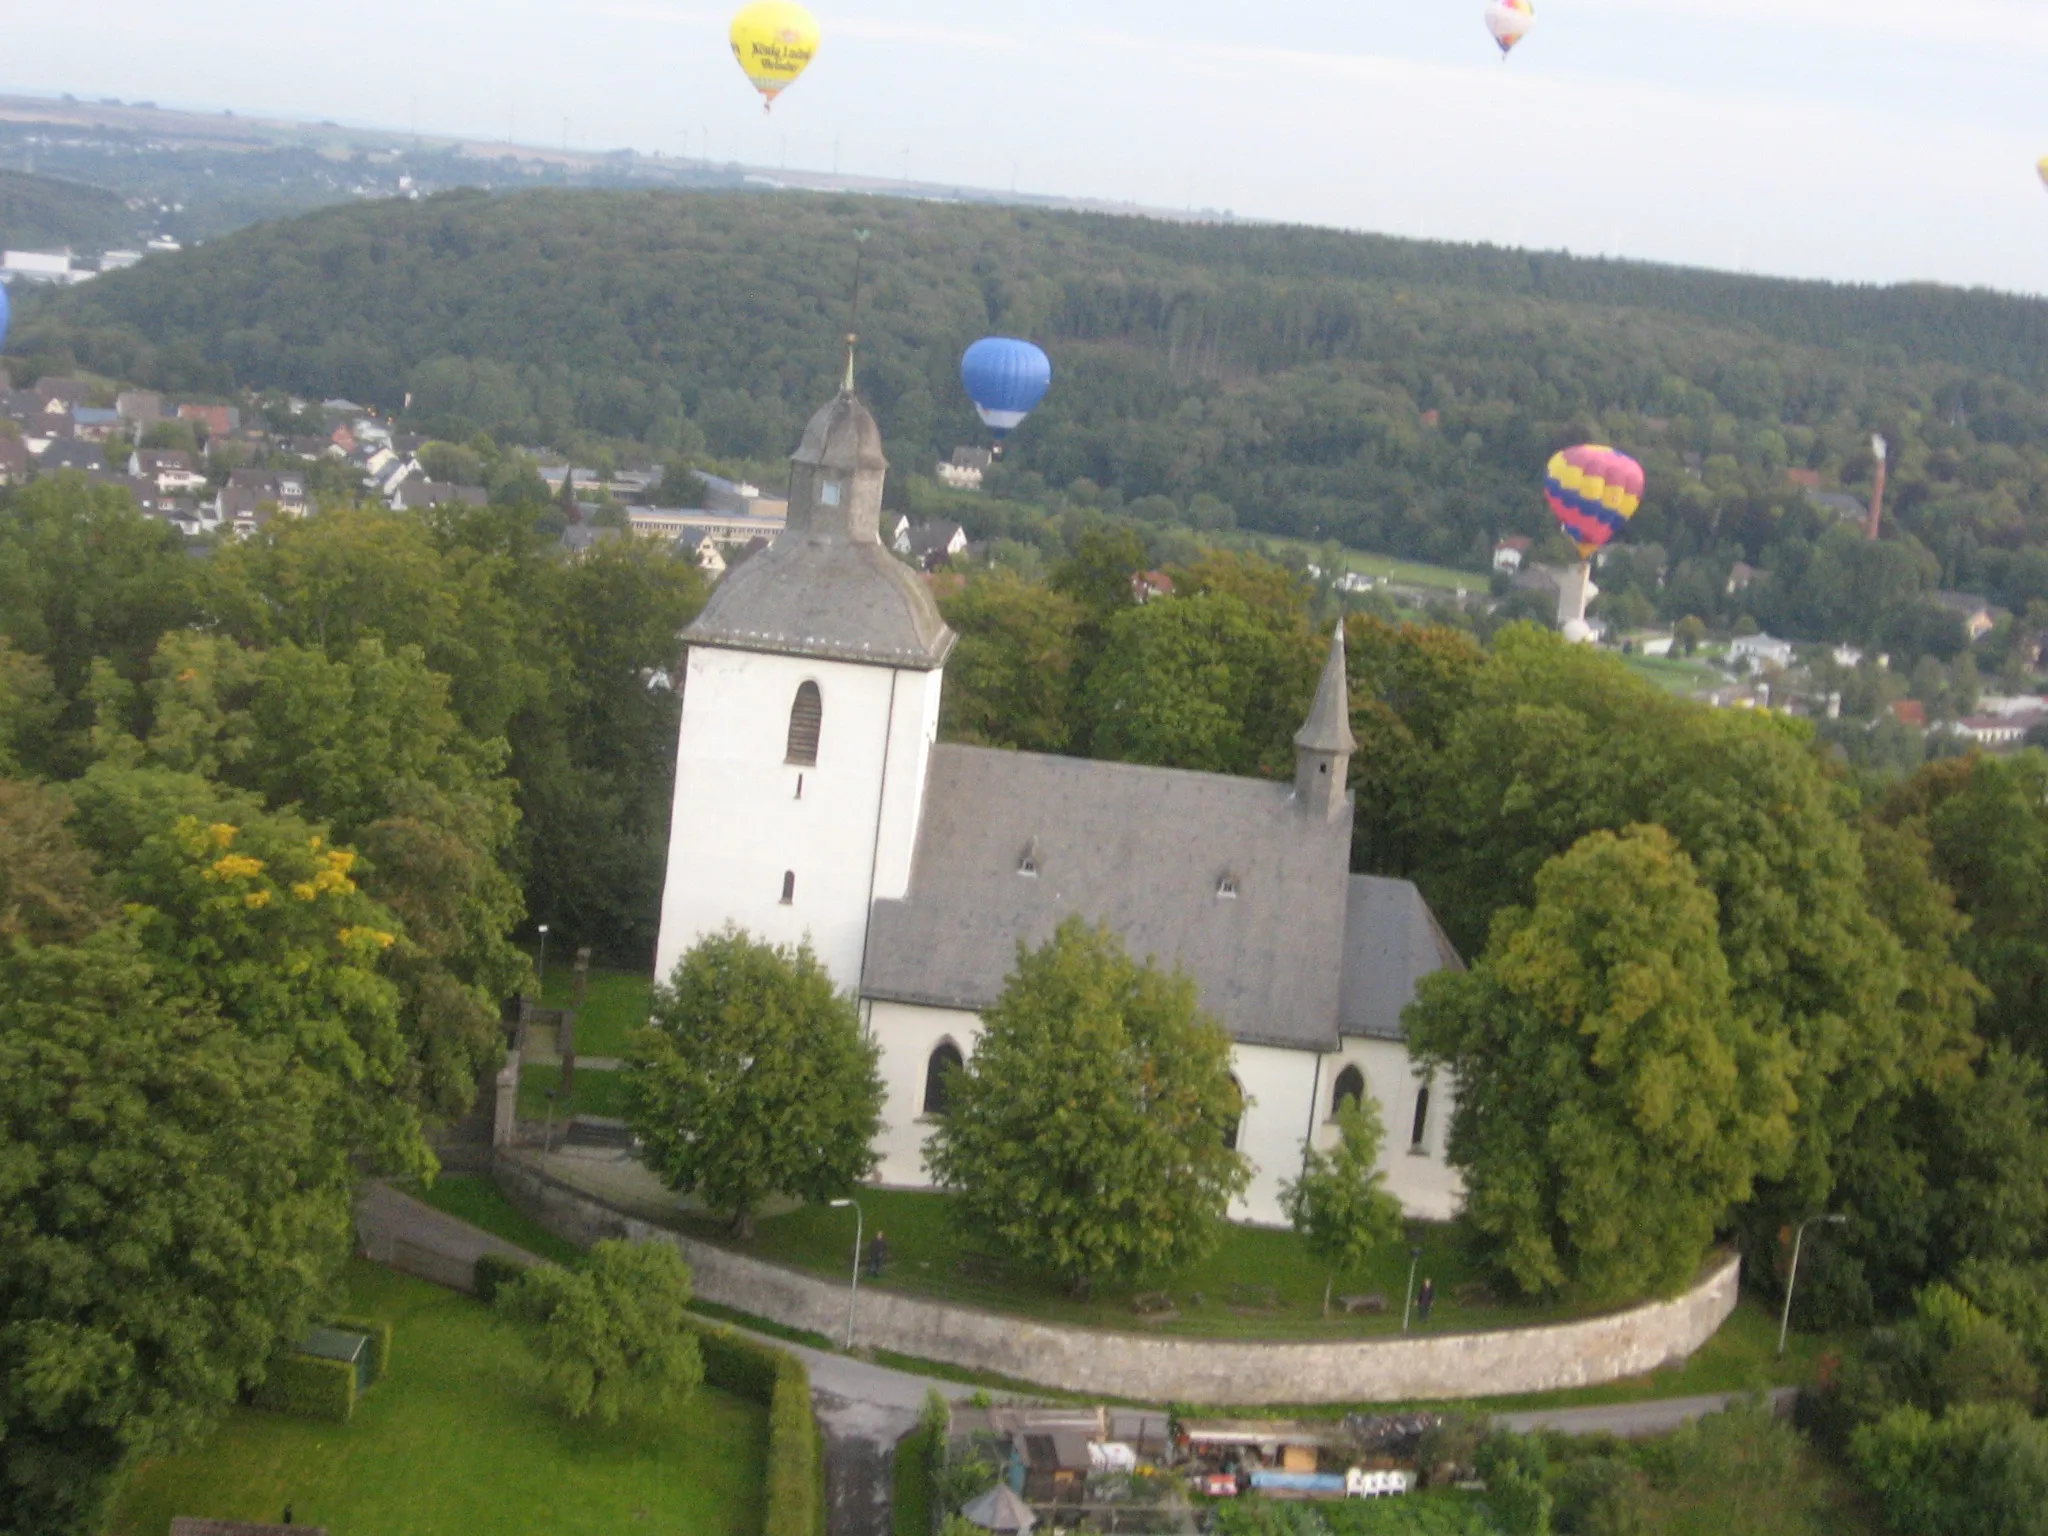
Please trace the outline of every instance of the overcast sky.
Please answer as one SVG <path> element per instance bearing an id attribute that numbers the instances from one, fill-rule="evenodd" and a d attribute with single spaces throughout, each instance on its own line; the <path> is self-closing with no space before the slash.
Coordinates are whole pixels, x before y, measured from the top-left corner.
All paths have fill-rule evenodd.
<path id="1" fill-rule="evenodd" d="M 1480 239 L 1765 272 L 1862 280 L 1929 279 L 2048 293 L 2048 197 L 2033 169 L 2048 143 L 2048 10 L 2036 0 L 1540 0 L 1536 29 L 1504 67 L 1482 27 L 1480 0 L 1055 0 L 997 5 L 980 0 L 814 0 L 825 38 L 813 67 L 765 119 L 725 45 L 729 9 L 692 0 L 356 0 L 344 7 L 248 0 L 99 0 L 12 9 L 0 86 L 553 143 L 730 158 L 1023 189 L 1450 239 Z"/>

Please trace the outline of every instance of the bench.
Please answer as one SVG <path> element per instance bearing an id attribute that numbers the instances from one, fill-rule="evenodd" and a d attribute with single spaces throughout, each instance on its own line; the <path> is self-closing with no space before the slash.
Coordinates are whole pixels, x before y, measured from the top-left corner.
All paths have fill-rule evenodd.
<path id="1" fill-rule="evenodd" d="M 1271 1311 L 1278 1310 L 1280 1303 L 1277 1288 L 1271 1285 L 1233 1282 L 1230 1287 L 1230 1304 L 1235 1307 Z"/>
<path id="2" fill-rule="evenodd" d="M 1133 1310 L 1142 1317 L 1160 1319 L 1177 1316 L 1177 1307 L 1171 1295 L 1163 1290 L 1137 1293 L 1132 1299 Z"/>
<path id="3" fill-rule="evenodd" d="M 1389 1309 L 1389 1303 L 1385 1294 L 1376 1292 L 1339 1295 L 1336 1299 L 1338 1306 L 1347 1315 L 1359 1313 L 1386 1313 Z"/>

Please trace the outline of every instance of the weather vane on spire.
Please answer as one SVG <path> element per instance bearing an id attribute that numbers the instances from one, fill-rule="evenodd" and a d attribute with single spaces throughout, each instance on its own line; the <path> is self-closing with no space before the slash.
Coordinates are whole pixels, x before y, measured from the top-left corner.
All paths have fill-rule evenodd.
<path id="1" fill-rule="evenodd" d="M 856 247 L 849 312 L 849 327 L 845 338 L 847 353 L 843 392 L 851 395 L 855 387 L 855 355 L 857 344 L 858 303 L 860 294 L 861 260 L 865 245 L 871 234 L 870 230 L 860 229 L 855 231 Z"/>

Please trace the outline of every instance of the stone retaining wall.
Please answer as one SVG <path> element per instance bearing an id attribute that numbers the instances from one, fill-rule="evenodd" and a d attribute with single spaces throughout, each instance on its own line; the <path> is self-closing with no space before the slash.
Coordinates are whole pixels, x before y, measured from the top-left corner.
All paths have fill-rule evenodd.
<path id="1" fill-rule="evenodd" d="M 1685 1295 L 1582 1321 L 1524 1328 L 1345 1341 L 1287 1342 L 1210 1341 L 1052 1325 L 882 1290 L 861 1290 L 855 1330 L 856 1343 L 1078 1393 L 1191 1404 L 1281 1404 L 1455 1399 L 1540 1392 L 1595 1385 L 1636 1375 L 1682 1360 L 1699 1348 L 1734 1310 L 1738 1297 L 1739 1260 L 1729 1255 Z M 610 1237 L 668 1242 L 691 1263 L 697 1297 L 793 1327 L 843 1339 L 848 1305 L 847 1286 L 704 1243 L 621 1213 L 551 1177 L 520 1153 L 499 1156 L 493 1176 L 511 1201 L 559 1235 L 583 1244 Z"/>

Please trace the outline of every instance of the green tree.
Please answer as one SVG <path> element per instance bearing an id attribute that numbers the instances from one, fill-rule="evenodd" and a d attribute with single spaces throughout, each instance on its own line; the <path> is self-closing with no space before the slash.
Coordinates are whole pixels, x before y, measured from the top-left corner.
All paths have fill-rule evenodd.
<path id="1" fill-rule="evenodd" d="M 1918 1407 L 1901 1407 L 1854 1433 L 1849 1457 L 1860 1481 L 1869 1490 L 1888 1528 L 1903 1536 L 2035 1536 L 2044 1529 L 2044 1511 L 2048 1511 L 2048 1427 L 2011 1404 L 1966 1406 L 1936 1419 Z"/>
<path id="2" fill-rule="evenodd" d="M 349 1248 L 351 1183 L 345 1161 L 323 1146 L 320 1081 L 299 1066 L 283 1038 L 258 1038 L 160 976 L 139 928 L 151 920 L 130 916 L 74 945 L 0 945 L 0 1501 L 7 1529 L 29 1536 L 86 1536 L 101 1529 L 119 1475 L 136 1460 L 188 1446 L 260 1376 L 275 1349 L 300 1335 Z"/>
<path id="3" fill-rule="evenodd" d="M 495 1305 L 528 1329 L 528 1339 L 549 1390 L 571 1419 L 593 1416 L 609 1426 L 629 1412 L 662 1413 L 691 1394 L 703 1379 L 703 1362 L 687 1308 L 692 1292 L 690 1269 L 674 1248 L 664 1243 L 605 1240 L 595 1245 L 586 1261 L 572 1270 L 551 1265 L 534 1268 L 500 1291 Z"/>
<path id="4" fill-rule="evenodd" d="M 75 834 L 96 855 L 111 893 L 121 902 L 153 972 L 168 994 L 213 1010 L 252 1040 L 275 1043 L 303 1078 L 319 1109 L 321 1140 L 315 1159 L 294 1171 L 307 1188 L 352 1187 L 357 1156 L 370 1166 L 419 1173 L 433 1166 L 422 1136 L 400 991 L 385 969 L 403 926 L 352 877 L 357 856 L 294 815 L 265 811 L 253 798 L 190 775 L 102 764 L 69 787 L 76 803 Z"/>
<path id="5" fill-rule="evenodd" d="M 0 779 L 0 949 L 19 939 L 32 944 L 74 941 L 98 926 L 107 906 L 89 857 L 64 827 L 71 810 L 68 800 L 48 787 L 18 780 Z"/>
<path id="6" fill-rule="evenodd" d="M 1674 626 L 1674 642 L 1683 656 L 1692 657 L 1706 640 L 1707 632 L 1705 622 L 1695 615 L 1688 615 Z"/>
<path id="7" fill-rule="evenodd" d="M 1133 962 L 1113 933 L 1072 917 L 1037 951 L 1023 950 L 1000 999 L 986 1013 L 972 1056 L 954 1080 L 948 1113 L 926 1144 L 926 1159 L 938 1182 L 953 1192 L 962 1228 L 1004 1260 L 1059 1276 L 1077 1291 L 1179 1269 L 1213 1249 L 1227 1204 L 1250 1180 L 1246 1161 L 1227 1145 L 1226 1131 L 1243 1107 L 1230 1073 L 1230 1043 L 1220 1025 L 1197 1009 L 1193 981 Z"/>
<path id="8" fill-rule="evenodd" d="M 713 1208 L 731 1212 L 736 1233 L 749 1237 L 755 1210 L 772 1194 L 818 1202 L 845 1194 L 873 1165 L 872 1141 L 880 1129 L 879 1047 L 863 1033 L 853 1000 L 839 992 L 807 944 L 793 950 L 757 941 L 730 926 L 702 941 L 679 961 L 667 983 L 657 987 L 648 1026 L 633 1039 L 626 1060 L 626 1118 L 643 1144 L 646 1165 L 675 1190 L 694 1190 Z"/>
<path id="9" fill-rule="evenodd" d="M 1328 1267 L 1322 1312 L 1327 1316 L 1336 1275 L 1362 1267 L 1380 1249 L 1398 1241 L 1403 1231 L 1401 1203 L 1384 1188 L 1385 1177 L 1377 1165 L 1385 1134 L 1377 1102 L 1369 1094 L 1362 1099 L 1348 1097 L 1338 1109 L 1339 1143 L 1327 1154 L 1305 1143 L 1302 1174 L 1281 1186 L 1281 1207 L 1309 1250 Z"/>
<path id="10" fill-rule="evenodd" d="M 1406 1019 L 1417 1060 L 1450 1073 L 1460 1085 L 1449 1141 L 1451 1159 L 1466 1175 L 1466 1218 L 1494 1267 L 1524 1292 L 1612 1300 L 1679 1286 L 1691 1277 L 1719 1225 L 1762 1173 L 1784 1166 L 1791 1147 L 1791 1060 L 1784 1044 L 1735 1011 L 1711 896 L 1671 837 L 1658 827 L 1590 834 L 1538 874 L 1534 907 L 1500 912 L 1485 953 L 1470 972 L 1432 976 Z"/>
<path id="11" fill-rule="evenodd" d="M 1045 752 L 1060 752 L 1068 746 L 1072 729 L 1072 681 L 1083 609 L 1075 599 L 1040 583 L 1024 581 L 1006 571 L 977 574 L 942 602 L 942 612 L 961 637 L 947 665 L 941 727 L 947 739 Z"/>

